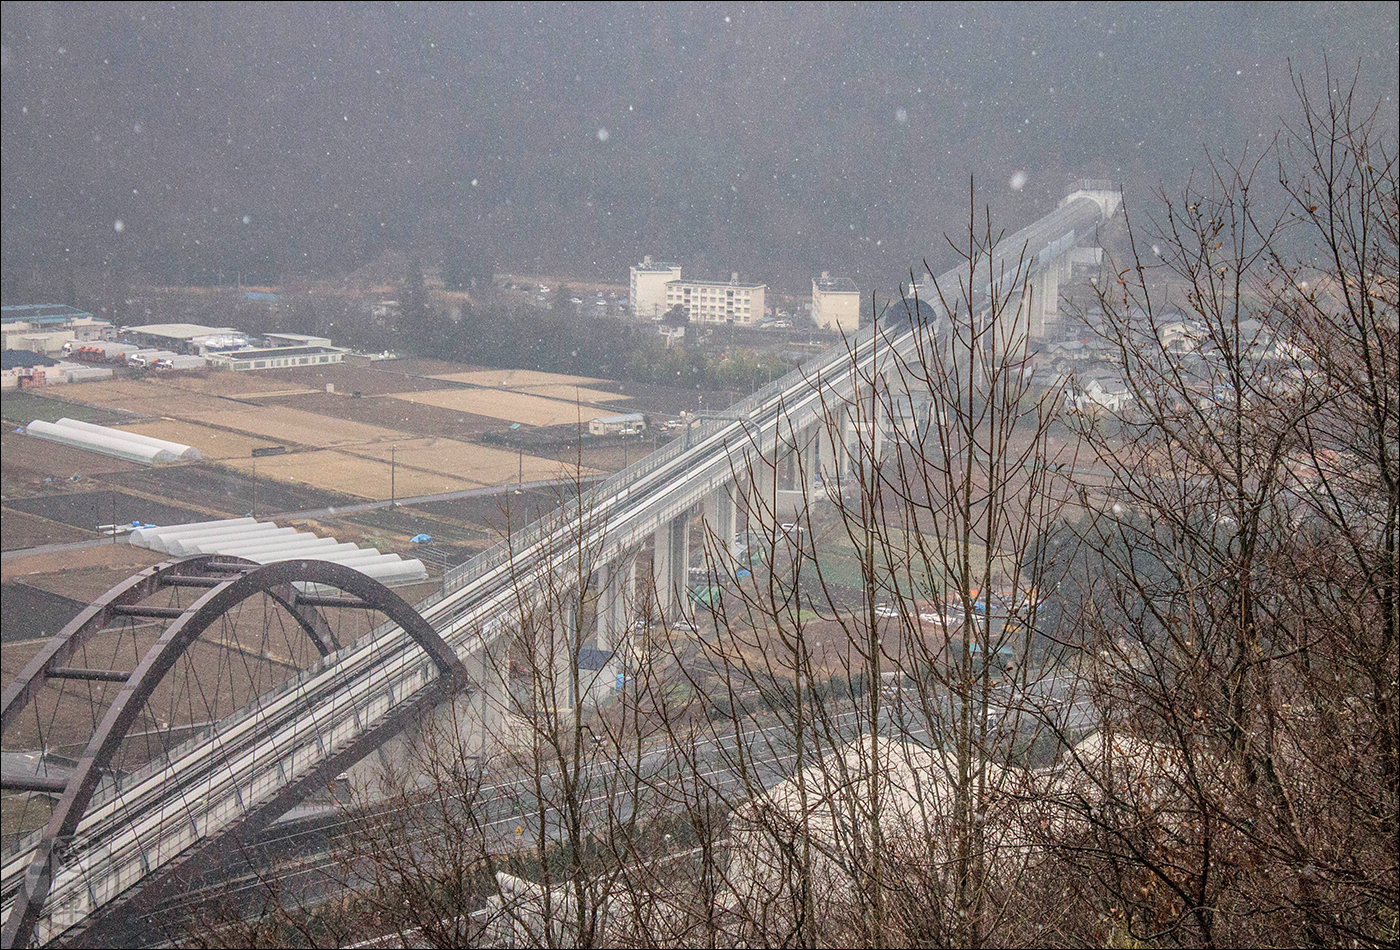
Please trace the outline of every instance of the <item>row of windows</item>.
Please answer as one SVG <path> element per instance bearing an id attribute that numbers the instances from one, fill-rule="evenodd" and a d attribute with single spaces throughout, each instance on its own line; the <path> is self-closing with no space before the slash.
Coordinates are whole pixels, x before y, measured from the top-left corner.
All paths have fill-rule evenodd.
<path id="1" fill-rule="evenodd" d="M 340 360 L 326 355 L 314 356 L 316 357 L 281 358 L 269 360 L 241 361 L 234 361 L 231 365 L 232 370 L 240 370 L 276 368 L 333 362 L 340 362 Z"/>

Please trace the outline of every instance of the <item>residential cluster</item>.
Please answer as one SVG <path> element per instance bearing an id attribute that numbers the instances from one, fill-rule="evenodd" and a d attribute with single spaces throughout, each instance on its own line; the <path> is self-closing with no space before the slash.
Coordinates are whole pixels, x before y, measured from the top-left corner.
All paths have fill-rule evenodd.
<path id="1" fill-rule="evenodd" d="M 629 299 L 633 317 L 659 321 L 676 307 L 681 308 L 689 322 L 699 324 L 725 324 L 741 326 L 781 326 L 785 321 L 774 317 L 768 304 L 766 284 L 741 280 L 739 272 L 732 272 L 727 280 L 682 277 L 682 264 L 655 261 L 649 255 L 629 269 Z M 849 332 L 859 327 L 859 291 L 851 278 L 832 277 L 824 270 L 821 277 L 813 280 L 812 316 L 819 328 Z"/>

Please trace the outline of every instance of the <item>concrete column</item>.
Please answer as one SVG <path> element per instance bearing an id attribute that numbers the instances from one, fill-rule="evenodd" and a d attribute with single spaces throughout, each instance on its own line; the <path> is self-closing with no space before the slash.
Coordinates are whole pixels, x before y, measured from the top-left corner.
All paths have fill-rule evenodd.
<path id="1" fill-rule="evenodd" d="M 508 674 L 507 661 L 495 653 L 506 648 L 494 643 L 491 649 L 483 645 L 463 659 L 472 684 L 465 711 L 469 719 L 463 730 L 463 735 L 475 740 L 473 752 L 479 757 L 489 757 L 498 745 L 500 737 L 499 733 L 505 721 L 506 678 Z"/>
<path id="2" fill-rule="evenodd" d="M 1056 259 L 1043 268 L 1031 282 L 1031 297 L 1028 316 L 1030 334 L 1033 339 L 1044 339 L 1047 325 L 1058 323 L 1058 291 L 1060 279 L 1060 260 Z M 1014 346 L 1021 327 L 1008 327 L 1005 341 L 999 341 L 999 345 L 1009 345 Z"/>
<path id="3" fill-rule="evenodd" d="M 705 498 L 704 521 L 717 540 L 717 549 L 732 557 L 737 551 L 737 545 L 734 539 L 737 531 L 737 507 L 732 496 L 733 486 L 721 485 Z"/>
<path id="4" fill-rule="evenodd" d="M 821 476 L 821 440 L 822 428 L 819 422 L 807 427 L 804 434 L 804 455 L 801 470 L 805 483 L 804 487 L 810 494 L 813 486 L 817 483 Z"/>
<path id="5" fill-rule="evenodd" d="M 839 451 L 843 460 L 844 471 L 848 475 L 852 473 L 855 460 L 855 448 L 858 441 L 854 436 L 856 427 L 852 417 L 853 408 L 848 408 L 839 416 L 838 427 Z"/>
<path id="6" fill-rule="evenodd" d="M 549 647 L 551 653 L 549 657 L 553 695 L 548 699 L 560 712 L 575 708 L 577 702 L 573 677 L 573 659 L 575 655 L 575 647 L 580 635 L 578 628 L 578 606 L 574 595 L 570 594 L 564 599 L 558 628 L 554 631 L 553 640 Z"/>
<path id="7" fill-rule="evenodd" d="M 653 539 L 652 575 L 656 604 L 663 622 L 669 617 L 671 609 L 672 543 L 672 523 L 668 520 L 655 531 Z"/>
<path id="8" fill-rule="evenodd" d="M 765 454 L 753 460 L 753 489 L 756 498 L 771 501 L 772 495 L 776 485 L 777 475 L 771 456 Z"/>
<path id="9" fill-rule="evenodd" d="M 838 408 L 838 416 L 821 426 L 818 439 L 819 447 L 819 470 L 822 474 L 823 480 L 835 482 L 840 477 L 844 477 L 848 471 L 848 458 L 843 439 L 845 411 Z"/>
<path id="10" fill-rule="evenodd" d="M 690 607 L 687 597 L 689 575 L 690 513 L 688 509 L 671 521 L 670 541 L 672 546 L 671 557 L 671 572 L 669 583 L 672 593 L 672 613 L 665 618 L 669 620 L 681 615 L 690 616 Z"/>
<path id="11" fill-rule="evenodd" d="M 616 650 L 631 628 L 629 612 L 634 609 L 635 593 L 635 560 L 626 559 L 620 562 L 607 565 L 600 570 L 600 585 L 596 624 L 596 636 L 597 648 L 601 650 Z"/>
<path id="12" fill-rule="evenodd" d="M 597 650 L 615 654 L 598 675 L 595 690 L 605 692 L 614 688 L 617 674 L 623 669 L 622 655 L 628 647 L 631 624 L 628 614 L 632 598 L 630 592 L 634 587 L 634 561 L 627 560 L 603 566 L 599 571 L 599 583 L 595 625 L 595 645 Z"/>

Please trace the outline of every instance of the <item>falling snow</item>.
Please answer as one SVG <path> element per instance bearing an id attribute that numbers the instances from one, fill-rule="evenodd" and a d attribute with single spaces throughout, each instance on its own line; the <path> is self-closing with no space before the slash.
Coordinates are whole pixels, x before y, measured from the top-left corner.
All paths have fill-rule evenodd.
<path id="1" fill-rule="evenodd" d="M 938 234 L 965 213 L 969 180 L 996 217 L 1024 218 L 1052 208 L 1068 182 L 1085 176 L 1121 179 L 1131 201 L 1180 188 L 1205 148 L 1214 154 L 1271 136 L 1290 103 L 1290 73 L 1318 77 L 1324 50 L 1346 50 L 1368 96 L 1395 101 L 1397 26 L 1392 7 L 1300 7 L 1277 17 L 1230 5 L 1141 9 L 1018 6 L 1015 16 L 973 6 L 731 8 L 730 12 L 676 7 L 330 7 L 314 18 L 270 4 L 228 7 L 213 21 L 195 7 L 152 8 L 134 16 L 119 5 L 5 5 L 2 15 L 4 266 L 43 270 L 51 260 L 100 269 L 118 259 L 165 281 L 211 279 L 241 260 L 264 281 L 348 273 L 390 250 L 440 262 L 464 246 L 502 266 L 611 279 L 644 252 L 682 256 L 798 288 L 823 268 L 891 284 L 915 261 L 947 252 Z"/>

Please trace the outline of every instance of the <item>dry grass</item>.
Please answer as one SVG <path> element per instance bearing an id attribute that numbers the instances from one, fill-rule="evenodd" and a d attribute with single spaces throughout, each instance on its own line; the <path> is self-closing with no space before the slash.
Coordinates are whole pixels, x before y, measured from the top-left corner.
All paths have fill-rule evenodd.
<path id="1" fill-rule="evenodd" d="M 286 379 L 270 378 L 263 373 L 223 371 L 213 371 L 203 376 L 185 376 L 170 378 L 169 385 L 190 391 L 213 396 L 239 398 L 255 398 L 291 392 L 310 392 L 319 391 L 302 387 L 290 388 Z"/>
<path id="2" fill-rule="evenodd" d="M 54 387 L 50 395 L 64 400 L 123 410 L 146 416 L 160 416 L 172 414 L 186 415 L 192 412 L 211 412 L 227 408 L 229 403 L 217 397 L 191 391 L 168 382 L 148 378 L 142 380 L 120 379 L 73 384 L 65 387 Z"/>
<path id="3" fill-rule="evenodd" d="M 313 487 L 373 500 L 385 500 L 391 498 L 391 472 L 387 458 L 389 446 L 384 445 L 386 461 L 333 450 L 314 450 L 258 459 L 246 458 L 228 460 L 222 463 L 250 475 L 255 468 L 259 478 L 305 484 Z M 482 487 L 482 483 L 399 464 L 394 475 L 394 494 L 401 497 L 449 492 Z"/>
<path id="4" fill-rule="evenodd" d="M 272 445 L 269 441 L 252 438 L 241 434 L 222 431 L 194 423 L 167 419 L 159 421 L 122 426 L 123 430 L 138 434 L 188 445 L 198 449 L 205 458 L 218 459 L 249 456 L 254 448 Z"/>
<path id="5" fill-rule="evenodd" d="M 519 369 L 490 369 L 484 370 L 434 375 L 436 379 L 478 386 L 508 389 L 518 389 L 548 386 L 577 386 L 606 381 L 594 378 Z"/>
<path id="6" fill-rule="evenodd" d="M 545 386 L 519 387 L 514 388 L 528 391 L 529 394 L 562 400 L 572 403 L 575 399 L 586 404 L 631 399 L 628 395 L 596 389 L 563 385 L 547 385 Z"/>
<path id="7" fill-rule="evenodd" d="M 589 421 L 600 416 L 613 414 L 616 410 L 611 408 L 595 408 L 543 397 L 499 390 L 475 389 L 398 394 L 392 397 L 415 403 L 432 405 L 534 426 L 547 426 Z"/>
<path id="8" fill-rule="evenodd" d="M 395 458 L 402 472 L 404 466 L 466 479 L 485 485 L 504 485 L 515 481 L 522 468 L 525 480 L 552 478 L 561 474 L 561 464 L 555 460 L 528 455 L 522 457 L 515 452 L 486 447 L 450 439 L 417 439 L 397 444 Z M 390 445 L 377 444 L 348 448 L 343 451 L 388 463 L 390 457 Z"/>
<path id="9" fill-rule="evenodd" d="M 0 581 L 20 580 L 34 587 L 79 600 L 93 600 L 120 581 L 144 568 L 161 562 L 165 555 L 124 543 L 119 538 L 117 543 L 108 543 L 66 551 L 11 558 L 0 562 Z"/>
<path id="10" fill-rule="evenodd" d="M 207 424 L 235 430 L 283 444 L 287 443 L 321 448 L 339 445 L 411 438 L 408 434 L 399 431 L 326 416 L 282 406 L 268 406 L 244 409 L 229 409 L 226 402 L 215 411 L 201 411 L 182 413 L 185 417 Z"/>

